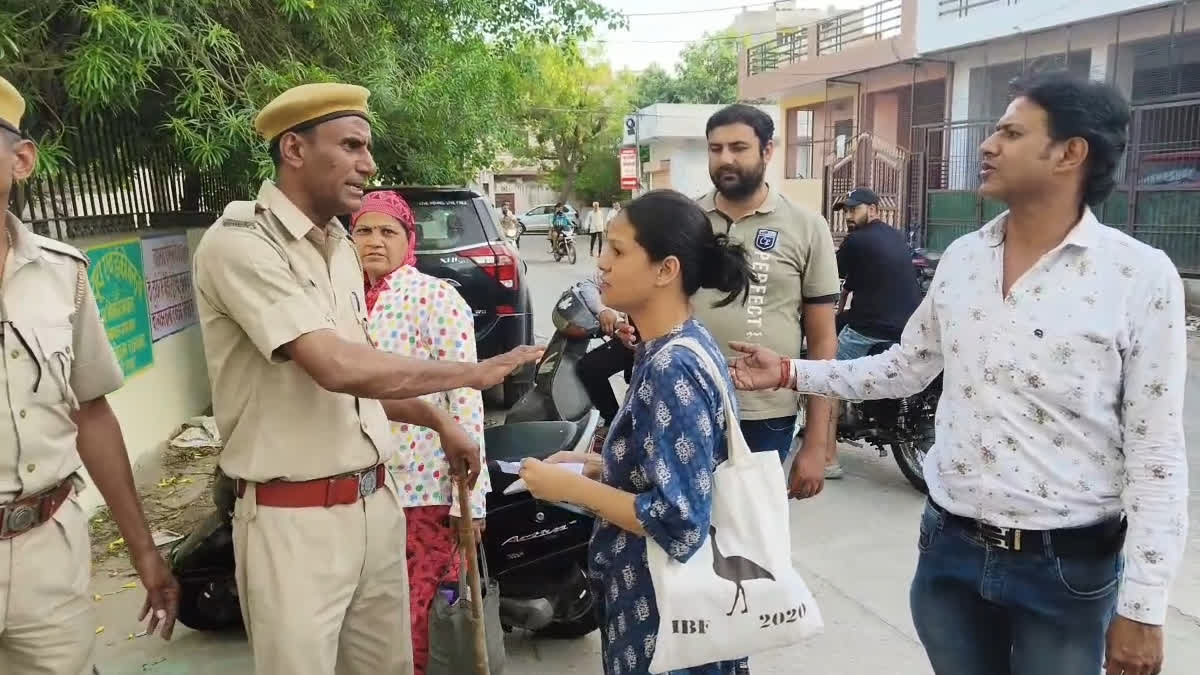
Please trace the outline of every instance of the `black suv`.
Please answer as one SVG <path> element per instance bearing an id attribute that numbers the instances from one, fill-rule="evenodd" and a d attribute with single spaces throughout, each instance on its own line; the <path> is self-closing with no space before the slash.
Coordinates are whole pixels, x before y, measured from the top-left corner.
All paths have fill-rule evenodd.
<path id="1" fill-rule="evenodd" d="M 520 345 L 533 344 L 533 324 L 532 303 L 525 277 L 526 265 L 502 237 L 489 204 L 476 192 L 462 188 L 436 187 L 375 187 L 366 190 L 392 190 L 402 195 L 412 208 L 417 225 L 416 251 L 417 267 L 423 273 L 446 280 L 457 289 L 473 310 L 478 357 L 482 360 L 505 352 Z M 494 395 L 508 409 L 532 387 L 533 368 L 527 367 L 509 377 Z M 342 219 L 348 225 L 349 216 Z"/>

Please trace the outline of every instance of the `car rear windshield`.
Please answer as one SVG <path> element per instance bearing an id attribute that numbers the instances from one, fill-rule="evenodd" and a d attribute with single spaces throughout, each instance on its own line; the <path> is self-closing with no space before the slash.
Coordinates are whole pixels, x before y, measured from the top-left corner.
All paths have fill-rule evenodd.
<path id="1" fill-rule="evenodd" d="M 417 225 L 417 251 L 435 251 L 453 249 L 481 244 L 489 240 L 473 200 L 430 197 L 405 196 L 413 210 Z"/>

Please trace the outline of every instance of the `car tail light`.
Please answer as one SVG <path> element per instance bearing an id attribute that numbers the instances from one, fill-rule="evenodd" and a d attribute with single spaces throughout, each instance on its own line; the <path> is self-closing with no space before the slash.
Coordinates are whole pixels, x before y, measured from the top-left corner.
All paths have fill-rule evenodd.
<path id="1" fill-rule="evenodd" d="M 471 249 L 461 252 L 460 256 L 470 259 L 506 289 L 517 290 L 519 286 L 517 266 L 518 262 L 517 258 L 509 248 L 503 244 L 492 244 Z"/>

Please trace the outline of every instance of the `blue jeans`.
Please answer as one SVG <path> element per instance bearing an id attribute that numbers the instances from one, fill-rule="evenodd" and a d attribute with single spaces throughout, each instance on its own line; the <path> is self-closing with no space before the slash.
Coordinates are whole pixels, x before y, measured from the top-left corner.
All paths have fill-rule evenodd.
<path id="1" fill-rule="evenodd" d="M 782 463 L 789 455 L 792 442 L 795 436 L 795 431 L 797 415 L 784 417 L 761 420 L 741 420 L 740 426 L 748 446 L 753 451 L 773 451 L 779 454 Z"/>
<path id="2" fill-rule="evenodd" d="M 844 326 L 838 335 L 838 346 L 836 356 L 836 360 L 851 360 L 867 356 L 869 352 L 875 345 L 894 341 L 866 336 L 854 330 L 848 326 Z"/>
<path id="3" fill-rule="evenodd" d="M 1122 562 L 1121 553 L 1075 557 L 1056 556 L 1047 542 L 1045 556 L 1035 553 L 1019 553 L 983 546 L 961 524 L 928 505 L 921 519 L 919 542 L 920 556 L 910 595 L 912 618 L 936 675 L 1091 675 L 1101 673 L 1107 628 L 1114 614 Z"/>

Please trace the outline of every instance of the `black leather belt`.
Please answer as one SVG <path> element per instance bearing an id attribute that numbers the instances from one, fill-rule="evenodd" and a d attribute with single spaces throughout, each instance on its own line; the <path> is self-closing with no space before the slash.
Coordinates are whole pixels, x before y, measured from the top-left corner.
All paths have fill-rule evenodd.
<path id="1" fill-rule="evenodd" d="M 994 526 L 974 519 L 952 514 L 930 500 L 929 505 L 942 515 L 946 522 L 955 525 L 976 542 L 986 546 L 1012 552 L 1045 555 L 1051 551 L 1055 556 L 1076 557 L 1109 555 L 1120 551 L 1123 547 L 1128 524 L 1124 517 L 1117 516 L 1093 525 L 1083 527 L 1052 530 L 1026 530 Z"/>

